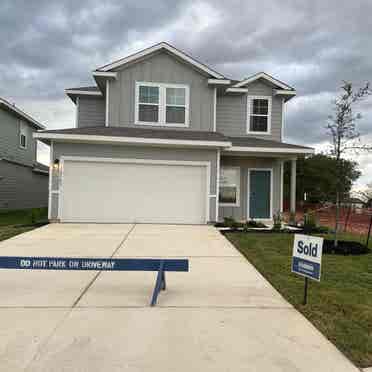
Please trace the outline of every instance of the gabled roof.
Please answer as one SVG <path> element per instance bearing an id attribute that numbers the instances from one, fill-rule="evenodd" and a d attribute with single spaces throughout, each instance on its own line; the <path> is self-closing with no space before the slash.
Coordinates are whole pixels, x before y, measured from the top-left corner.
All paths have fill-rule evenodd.
<path id="1" fill-rule="evenodd" d="M 24 120 L 37 129 L 45 129 L 45 126 L 37 121 L 17 107 L 4 99 L 0 97 L 0 107 L 2 107 L 16 115 L 18 117 Z"/>
<path id="2" fill-rule="evenodd" d="M 198 69 L 205 72 L 211 76 L 217 79 L 224 79 L 225 77 L 221 74 L 217 72 L 183 52 L 176 48 L 165 42 L 162 42 L 142 50 L 129 56 L 123 58 L 109 64 L 99 67 L 95 71 L 107 72 L 131 62 L 163 49 L 172 54 L 176 56 L 182 60 L 192 65 Z"/>
<path id="3" fill-rule="evenodd" d="M 293 90 L 294 92 L 294 88 L 286 84 L 264 72 L 259 72 L 237 83 L 232 86 L 233 87 L 239 88 L 245 86 L 245 85 L 257 80 L 261 78 L 266 80 L 279 87 L 285 90 Z"/>

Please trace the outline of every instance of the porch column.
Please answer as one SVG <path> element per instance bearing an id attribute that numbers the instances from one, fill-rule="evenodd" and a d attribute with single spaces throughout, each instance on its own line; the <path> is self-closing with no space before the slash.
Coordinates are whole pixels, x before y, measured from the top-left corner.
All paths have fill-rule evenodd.
<path id="1" fill-rule="evenodd" d="M 290 211 L 291 213 L 295 213 L 296 211 L 296 158 L 292 159 L 291 160 L 291 177 L 290 196 Z"/>

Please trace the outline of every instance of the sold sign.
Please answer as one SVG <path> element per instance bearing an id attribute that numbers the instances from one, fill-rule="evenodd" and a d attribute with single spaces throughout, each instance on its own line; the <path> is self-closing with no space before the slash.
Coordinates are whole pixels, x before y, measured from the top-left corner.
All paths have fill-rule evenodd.
<path id="1" fill-rule="evenodd" d="M 292 262 L 292 272 L 314 280 L 320 281 L 321 271 L 321 260 L 322 254 L 323 238 L 299 234 L 295 234 L 293 249 Z"/>

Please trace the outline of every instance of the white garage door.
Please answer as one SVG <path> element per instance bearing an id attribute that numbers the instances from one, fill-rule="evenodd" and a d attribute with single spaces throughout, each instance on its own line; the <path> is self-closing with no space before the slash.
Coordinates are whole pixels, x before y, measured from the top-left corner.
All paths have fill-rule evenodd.
<path id="1" fill-rule="evenodd" d="M 201 224 L 207 222 L 208 194 L 208 167 L 201 163 L 171 163 L 142 161 L 132 162 L 86 161 L 64 160 L 61 194 L 60 218 L 62 222 L 93 222 L 114 223 L 123 222 L 162 223 L 178 223 Z"/>

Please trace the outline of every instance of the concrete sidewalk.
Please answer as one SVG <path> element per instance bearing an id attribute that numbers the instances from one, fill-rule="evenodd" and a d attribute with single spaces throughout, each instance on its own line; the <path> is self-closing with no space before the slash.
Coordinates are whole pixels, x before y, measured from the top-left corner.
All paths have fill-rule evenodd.
<path id="1" fill-rule="evenodd" d="M 21 255 L 114 257 L 188 257 L 190 261 L 190 273 L 167 273 L 167 290 L 160 295 L 157 308 L 148 308 L 155 281 L 156 272 L 106 272 L 0 271 L 0 371 L 191 371 L 359 371 L 299 313 L 293 309 L 217 230 L 209 226 L 129 225 L 89 225 L 57 224 L 44 227 L 0 243 L 0 255 Z"/>

